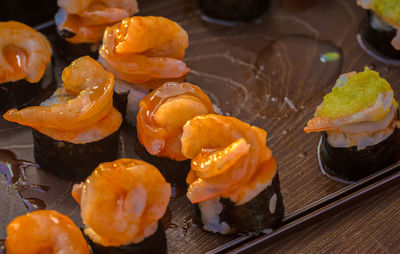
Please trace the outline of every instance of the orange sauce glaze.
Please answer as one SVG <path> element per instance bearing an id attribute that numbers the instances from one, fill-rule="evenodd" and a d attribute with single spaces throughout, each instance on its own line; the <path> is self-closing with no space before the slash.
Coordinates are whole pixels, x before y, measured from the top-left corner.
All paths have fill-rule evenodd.
<path id="1" fill-rule="evenodd" d="M 188 120 L 197 115 L 205 114 L 214 112 L 212 104 L 207 95 L 197 86 L 187 83 L 179 83 L 169 82 L 154 90 L 139 102 L 139 111 L 137 117 L 137 128 L 139 141 L 146 149 L 150 154 L 165 157 L 179 161 L 188 159 L 181 152 L 181 146 L 180 139 L 182 132 L 182 127 Z"/>
<path id="2" fill-rule="evenodd" d="M 183 128 L 183 132 L 181 140 L 182 144 L 182 154 L 191 159 L 192 159 L 192 166 L 187 178 L 187 182 L 189 185 L 187 196 L 192 203 L 198 203 L 212 198 L 218 196 L 229 198 L 238 205 L 245 203 L 253 198 L 270 184 L 277 171 L 277 166 L 271 151 L 266 145 L 266 132 L 258 127 L 252 126 L 235 118 L 211 114 L 195 117 L 187 122 Z"/>

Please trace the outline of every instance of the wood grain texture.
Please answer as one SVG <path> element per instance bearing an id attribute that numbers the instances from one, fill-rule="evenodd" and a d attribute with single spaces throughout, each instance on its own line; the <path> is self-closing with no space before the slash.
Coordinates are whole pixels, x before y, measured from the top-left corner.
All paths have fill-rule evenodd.
<path id="1" fill-rule="evenodd" d="M 324 95 L 329 91 L 339 74 L 355 70 L 360 71 L 366 65 L 373 67 L 392 84 L 396 96 L 399 100 L 400 74 L 396 68 L 379 63 L 362 51 L 357 42 L 356 35 L 365 13 L 353 0 L 318 1 L 312 0 L 271 0 L 271 7 L 264 17 L 256 22 L 232 27 L 225 27 L 204 22 L 194 0 L 140 1 L 141 15 L 165 16 L 181 24 L 189 32 L 190 44 L 186 57 L 186 61 L 191 70 L 186 80 L 202 87 L 224 115 L 232 115 L 268 131 L 268 144 L 277 160 L 282 192 L 287 214 L 292 213 L 346 186 L 321 175 L 316 158 L 316 149 L 319 134 L 304 134 L 303 128 Z M 396 206 L 400 201 L 400 191 L 392 189 L 374 198 L 343 212 L 267 249 L 266 252 L 296 253 L 301 252 L 382 252 L 395 253 L 399 251 L 400 233 L 397 228 L 400 218 Z M 192 207 L 185 197 L 172 199 L 167 215 L 171 225 L 166 229 L 169 253 L 203 253 L 232 240 L 236 236 L 222 236 L 203 231 L 193 223 Z M 68 215 L 80 225 L 79 208 L 70 196 L 71 184 L 38 170 L 29 170 L 28 177 L 31 182 L 51 186 L 48 193 L 28 193 L 45 200 L 48 208 L 57 210 Z M 7 123 L 0 119 L 0 148 L 14 151 L 20 159 L 33 160 L 32 141 L 30 129 Z M 9 221 L 16 216 L 25 213 L 25 209 L 5 182 L 5 178 L 0 175 L 0 238 L 5 237 L 5 228 Z M 124 126 L 122 133 L 122 156 L 135 158 L 134 146 L 136 139 L 135 129 Z M 339 61 L 321 63 L 320 55 L 334 50 L 342 55 Z"/>
<path id="2" fill-rule="evenodd" d="M 397 187 L 393 187 L 358 204 L 350 208 L 345 209 L 336 215 L 321 221 L 311 227 L 275 243 L 264 249 L 254 253 L 358 253 L 400 253 L 400 230 L 398 226 L 400 222 L 400 212 L 398 208 L 400 201 L 400 191 Z"/>

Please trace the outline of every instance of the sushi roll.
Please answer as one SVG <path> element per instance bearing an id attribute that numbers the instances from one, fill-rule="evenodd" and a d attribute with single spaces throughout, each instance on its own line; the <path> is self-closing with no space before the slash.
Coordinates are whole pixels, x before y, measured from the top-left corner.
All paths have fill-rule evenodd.
<path id="1" fill-rule="evenodd" d="M 57 1 L 51 0 L 39 0 L 35 1 L 17 0 L 11 1 L 3 1 L 0 10 L 0 14 L 1 20 L 13 20 L 17 21 L 22 22 L 31 26 L 39 25 L 49 21 L 49 17 L 51 17 L 57 10 Z M 44 5 L 47 8 L 43 8 Z"/>
<path id="2" fill-rule="evenodd" d="M 358 5 L 369 10 L 366 18 L 362 26 L 361 32 L 359 36 L 359 41 L 362 47 L 367 50 L 368 53 L 380 60 L 382 59 L 389 63 L 400 63 L 400 34 L 399 30 L 400 26 L 400 2 L 396 0 L 357 0 Z"/>
<path id="3" fill-rule="evenodd" d="M 100 56 L 99 61 L 106 69 L 114 74 L 116 78 L 116 82 L 114 89 L 117 95 L 127 101 L 127 105 L 118 102 L 121 112 L 127 111 L 126 119 L 129 123 L 134 124 L 138 110 L 138 103 L 149 91 L 149 89 L 154 89 L 169 81 L 179 82 L 183 82 L 189 70 L 183 60 L 185 55 L 185 51 L 188 46 L 188 36 L 185 30 L 176 23 L 166 18 L 160 17 L 144 17 L 136 16 L 131 18 L 127 18 L 115 25 L 106 29 L 104 36 L 102 45 L 99 52 Z"/>
<path id="4" fill-rule="evenodd" d="M 123 19 L 132 15 L 138 12 L 138 5 L 136 0 L 112 1 L 114 0 L 86 0 L 82 1 L 68 0 L 58 0 L 57 3 L 60 8 L 55 16 L 55 20 L 59 36 L 57 41 L 60 45 L 64 53 L 64 57 L 66 57 L 70 60 L 86 55 L 96 58 L 100 41 L 102 40 L 104 31 L 107 27 L 119 22 Z"/>
<path id="5" fill-rule="evenodd" d="M 398 104 L 393 96 L 393 91 L 389 83 L 376 72 L 365 68 L 363 72 L 352 72 L 341 75 L 330 93 L 325 96 L 322 103 L 317 107 L 314 118 L 310 120 L 305 128 L 305 132 L 322 132 L 321 144 L 319 150 L 320 166 L 325 173 L 339 180 L 356 181 L 390 165 L 398 160 L 399 156 L 400 142 L 398 134 Z"/>
<path id="6" fill-rule="evenodd" d="M 6 252 L 8 254 L 26 254 L 49 253 L 64 253 L 85 254 L 89 254 L 90 252 L 88 245 L 81 231 L 70 218 L 53 210 L 39 210 L 18 217 L 12 220 L 7 227 L 7 237 L 5 242 Z"/>
<path id="7" fill-rule="evenodd" d="M 139 106 L 139 111 L 137 115 L 137 125 L 138 143 L 135 148 L 137 154 L 144 160 L 157 166 L 165 176 L 169 182 L 185 184 L 185 179 L 190 166 L 190 162 L 187 157 L 182 154 L 181 149 L 181 143 L 180 139 L 183 131 L 182 127 L 188 120 L 195 116 L 214 112 L 212 104 L 207 95 L 197 86 L 187 83 L 168 82 L 153 91 L 140 101 Z"/>
<path id="8" fill-rule="evenodd" d="M 268 230 L 279 224 L 284 216 L 284 209 L 276 163 L 271 151 L 266 145 L 266 132 L 258 127 L 252 126 L 233 117 L 229 117 L 213 114 L 209 114 L 194 117 L 184 125 L 181 139 L 183 155 L 191 159 L 191 168 L 187 178 L 188 190 L 186 196 L 193 203 L 204 229 L 216 233 L 226 234 L 235 233 L 250 233 L 257 234 L 263 231 Z"/>
<path id="9" fill-rule="evenodd" d="M 112 74 L 107 71 L 95 60 L 87 56 L 76 60 L 62 72 L 63 87 L 56 90 L 54 94 L 39 106 L 25 108 L 21 110 L 13 109 L 6 112 L 3 116 L 6 120 L 33 127 L 34 149 L 34 156 L 37 163 L 44 169 L 65 179 L 81 180 L 87 177 L 100 162 L 118 159 L 119 129 L 122 122 L 122 116 L 113 106 L 113 90 L 114 78 Z"/>
<path id="10" fill-rule="evenodd" d="M 241 21 L 247 22 L 259 18 L 267 9 L 269 5 L 269 0 L 198 0 L 198 6 L 205 16 L 206 20 L 215 21 L 217 20 L 234 22 Z"/>
<path id="11" fill-rule="evenodd" d="M 171 187 L 155 167 L 143 161 L 132 159 L 121 159 L 111 162 L 101 163 L 85 181 L 73 186 L 72 194 L 74 198 L 81 206 L 81 216 L 85 226 L 84 233 L 88 239 L 94 254 L 111 253 L 166 253 L 166 237 L 160 220 L 166 211 L 171 195 Z"/>
<path id="12" fill-rule="evenodd" d="M 53 80 L 53 74 L 51 66 L 51 59 L 52 49 L 50 44 L 46 37 L 32 28 L 22 23 L 14 21 L 0 22 L 0 47 L 2 54 L 0 54 L 0 113 L 4 113 L 7 110 L 15 107 L 20 108 L 33 103 L 35 97 L 39 94 L 41 90 L 49 87 Z"/>

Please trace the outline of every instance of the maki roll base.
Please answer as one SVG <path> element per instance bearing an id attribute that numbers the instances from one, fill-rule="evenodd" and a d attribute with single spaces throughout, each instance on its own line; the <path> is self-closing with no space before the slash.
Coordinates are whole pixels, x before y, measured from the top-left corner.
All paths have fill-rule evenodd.
<path id="1" fill-rule="evenodd" d="M 359 151 L 355 146 L 348 148 L 337 148 L 330 145 L 327 139 L 327 134 L 324 132 L 321 137 L 317 150 L 317 156 L 321 172 L 334 180 L 345 183 L 352 183 L 381 170 L 388 166 L 389 166 L 398 161 L 400 157 L 400 129 L 395 128 L 394 132 L 386 139 L 375 145 L 367 147 Z"/>
<path id="2" fill-rule="evenodd" d="M 134 147 L 135 151 L 139 158 L 157 167 L 169 183 L 171 183 L 175 188 L 179 190 L 179 194 L 183 188 L 186 190 L 187 186 L 186 181 L 186 177 L 190 169 L 191 165 L 190 160 L 181 161 L 177 161 L 164 157 L 160 157 L 149 154 L 143 145 L 140 144 L 138 140 L 137 140 Z"/>
<path id="3" fill-rule="evenodd" d="M 167 253 L 167 243 L 166 236 L 163 225 L 160 221 L 158 224 L 157 231 L 153 234 L 142 241 L 136 244 L 131 244 L 118 247 L 106 247 L 94 242 L 85 234 L 84 235 L 87 240 L 89 245 L 91 249 L 92 254 L 162 254 Z"/>
<path id="4" fill-rule="evenodd" d="M 87 178 L 98 165 L 98 163 L 116 160 L 119 155 L 119 131 L 116 132 L 100 140 L 84 144 L 76 144 L 64 141 L 55 140 L 33 129 L 32 128 L 34 143 L 34 155 L 35 161 L 39 164 L 42 169 L 63 179 L 68 180 L 72 180 L 78 182 L 82 181 Z"/>
<path id="5" fill-rule="evenodd" d="M 390 31 L 381 31 L 374 29 L 371 25 L 371 19 L 373 14 L 368 10 L 367 16 L 362 22 L 359 34 L 357 36 L 357 40 L 361 48 L 369 55 L 381 62 L 392 65 L 396 66 L 400 66 L 400 50 L 396 50 L 391 44 L 391 41 L 396 34 L 395 28 Z"/>
<path id="6" fill-rule="evenodd" d="M 258 235 L 263 232 L 267 232 L 279 225 L 285 215 L 285 210 L 283 202 L 283 198 L 280 189 L 280 183 L 278 173 L 273 178 L 271 184 L 268 186 L 253 199 L 242 205 L 237 206 L 228 198 L 221 198 L 219 202 L 221 203 L 223 207 L 221 212 L 219 215 L 219 219 L 220 223 L 224 222 L 228 224 L 231 229 L 231 234 L 243 234 Z M 197 219 L 197 223 L 203 226 L 200 209 L 198 204 L 193 204 L 194 209 Z"/>

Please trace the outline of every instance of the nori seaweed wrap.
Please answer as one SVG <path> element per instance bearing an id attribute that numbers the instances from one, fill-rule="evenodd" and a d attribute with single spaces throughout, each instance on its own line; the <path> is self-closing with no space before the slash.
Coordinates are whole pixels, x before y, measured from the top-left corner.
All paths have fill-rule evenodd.
<path id="1" fill-rule="evenodd" d="M 81 207 L 81 215 L 83 222 L 86 226 L 84 233 L 88 239 L 94 254 L 109 253 L 165 253 L 167 248 L 165 232 L 160 220 L 165 214 L 171 195 L 171 187 L 155 167 L 143 161 L 132 159 L 120 159 L 115 161 L 100 164 L 86 180 L 73 186 L 72 195 Z"/>
<path id="2" fill-rule="evenodd" d="M 41 95 L 41 92 L 47 88 L 53 87 L 54 83 L 54 74 L 51 68 L 51 64 L 49 64 L 44 75 L 41 80 L 37 83 L 33 84 L 29 82 L 24 79 L 13 82 L 8 82 L 0 84 L 0 114 L 2 114 L 6 111 L 11 108 L 22 108 L 31 105 L 35 104 L 37 97 Z"/>
<path id="3" fill-rule="evenodd" d="M 142 145 L 136 140 L 134 149 L 136 154 L 143 160 L 153 165 L 159 169 L 168 182 L 176 184 L 186 189 L 186 177 L 190 169 L 190 160 L 177 161 L 164 157 L 159 157 L 152 155 L 147 151 L 143 145 Z"/>
<path id="4" fill-rule="evenodd" d="M 400 6 L 398 1 L 390 0 L 358 0 L 357 3 L 362 7 L 369 10 L 366 18 L 363 22 L 360 33 L 358 37 L 361 47 L 374 57 L 382 61 L 393 64 L 400 64 L 400 34 L 398 29 L 400 26 Z"/>
<path id="5" fill-rule="evenodd" d="M 49 87 L 53 82 L 53 74 L 51 60 L 52 49 L 50 44 L 46 37 L 32 28 L 24 24 L 13 21 L 7 22 L 0 22 L 0 31 L 2 35 L 0 40 L 0 44 L 3 45 L 1 49 L 3 55 L 1 64 L 3 67 L 0 72 L 0 114 L 11 108 L 20 108 L 32 104 L 39 95 L 41 91 Z"/>
<path id="6" fill-rule="evenodd" d="M 356 181 L 374 173 L 396 162 L 400 159 L 399 143 L 400 141 L 399 130 L 396 128 L 392 134 L 383 141 L 375 145 L 367 147 L 359 151 L 356 146 L 345 148 L 337 148 L 330 145 L 327 139 L 327 134 L 324 132 L 322 133 L 321 142 L 319 149 L 319 154 L 320 162 L 326 174 L 348 181 Z"/>
<path id="7" fill-rule="evenodd" d="M 269 0 L 198 0 L 198 5 L 201 11 L 207 16 L 211 18 L 226 21 L 245 21 L 245 22 L 253 20 L 261 16 L 267 9 L 269 5 Z"/>
<path id="8" fill-rule="evenodd" d="M 321 169 L 324 173 L 336 180 L 349 181 L 357 181 L 394 163 L 399 159 L 400 143 L 398 125 L 398 104 L 393 97 L 393 91 L 387 81 L 380 77 L 378 73 L 365 68 L 363 72 L 357 73 L 353 72 L 341 75 L 331 93 L 325 96 L 322 104 L 318 106 L 314 118 L 307 123 L 306 132 L 322 132 L 318 155 Z"/>
<path id="9" fill-rule="evenodd" d="M 384 28 L 379 29 L 378 27 L 371 25 L 373 19 L 377 19 L 377 17 L 371 12 L 369 10 L 367 16 L 362 25 L 362 28 L 360 32 L 360 37 L 363 41 L 364 45 L 370 50 L 374 50 L 378 54 L 382 55 L 382 57 L 390 59 L 398 59 L 400 62 L 400 51 L 395 49 L 391 44 L 391 42 L 396 35 L 397 31 L 396 29 L 388 25 Z"/>
<path id="10" fill-rule="evenodd" d="M 257 234 L 272 229 L 280 223 L 284 217 L 285 212 L 283 204 L 283 199 L 280 190 L 280 184 L 278 174 L 273 177 L 272 184 L 259 193 L 257 196 L 246 203 L 238 206 L 228 198 L 220 198 L 219 202 L 222 204 L 222 210 L 219 214 L 219 223 L 226 223 L 230 228 L 230 233 L 252 233 Z M 194 204 L 195 208 L 195 212 L 201 224 L 201 211 L 198 204 Z"/>
<path id="11" fill-rule="evenodd" d="M 118 247 L 110 246 L 106 247 L 102 245 L 92 241 L 89 237 L 86 236 L 88 243 L 91 247 L 93 254 L 162 254 L 167 253 L 167 246 L 166 235 L 163 227 L 160 221 L 156 232 L 150 236 L 144 239 L 143 241 L 136 244 L 123 245 Z"/>
<path id="12" fill-rule="evenodd" d="M 56 90 L 53 95 L 39 106 L 25 108 L 21 110 L 11 109 L 4 114 L 4 119 L 34 128 L 33 129 L 34 145 L 34 156 L 39 165 L 45 170 L 65 179 L 81 180 L 87 177 L 100 162 L 118 159 L 119 129 L 122 122 L 122 116 L 113 106 L 113 91 L 114 77 L 92 58 L 86 56 L 76 60 L 69 66 L 63 70 L 62 79 L 64 83 L 62 87 Z"/>
<path id="13" fill-rule="evenodd" d="M 126 91 L 128 92 L 122 92 L 120 93 L 114 92 L 113 97 L 113 104 L 116 109 L 120 112 L 125 122 L 126 118 L 127 106 L 128 102 L 128 98 L 130 91 Z"/>
<path id="14" fill-rule="evenodd" d="M 77 44 L 71 43 L 66 40 L 71 37 L 72 37 L 73 33 L 66 30 L 61 30 L 61 31 L 57 29 L 57 34 L 55 40 L 57 46 L 58 52 L 64 61 L 67 66 L 74 60 L 80 57 L 87 55 L 95 59 L 99 58 L 98 57 L 98 51 L 101 44 L 97 42 L 93 43 L 81 43 Z"/>
<path id="15" fill-rule="evenodd" d="M 139 110 L 139 101 L 145 97 L 148 93 L 148 90 L 143 89 L 136 87 L 129 83 L 120 79 L 116 78 L 114 88 L 114 105 L 121 113 L 123 117 L 125 122 L 130 124 L 135 127 L 136 123 L 136 117 Z"/>
<path id="16" fill-rule="evenodd" d="M 60 140 L 56 140 L 33 129 L 34 149 L 34 155 L 35 161 L 39 164 L 41 168 L 64 179 L 77 181 L 81 181 L 90 175 L 92 171 L 99 163 L 114 160 L 119 157 L 119 131 L 116 132 L 100 140 L 82 144 L 76 144 L 69 142 Z"/>
<path id="17" fill-rule="evenodd" d="M 243 122 L 235 118 L 209 114 L 195 117 L 188 121 L 183 128 L 182 140 L 182 153 L 191 159 L 191 169 L 187 177 L 188 188 L 187 197 L 194 204 L 196 212 L 200 219 L 204 229 L 216 233 L 226 234 L 237 233 L 245 233 L 258 234 L 266 230 L 267 231 L 279 224 L 284 216 L 284 209 L 282 196 L 280 192 L 280 187 L 276 162 L 270 150 L 266 145 L 266 131 Z"/>

